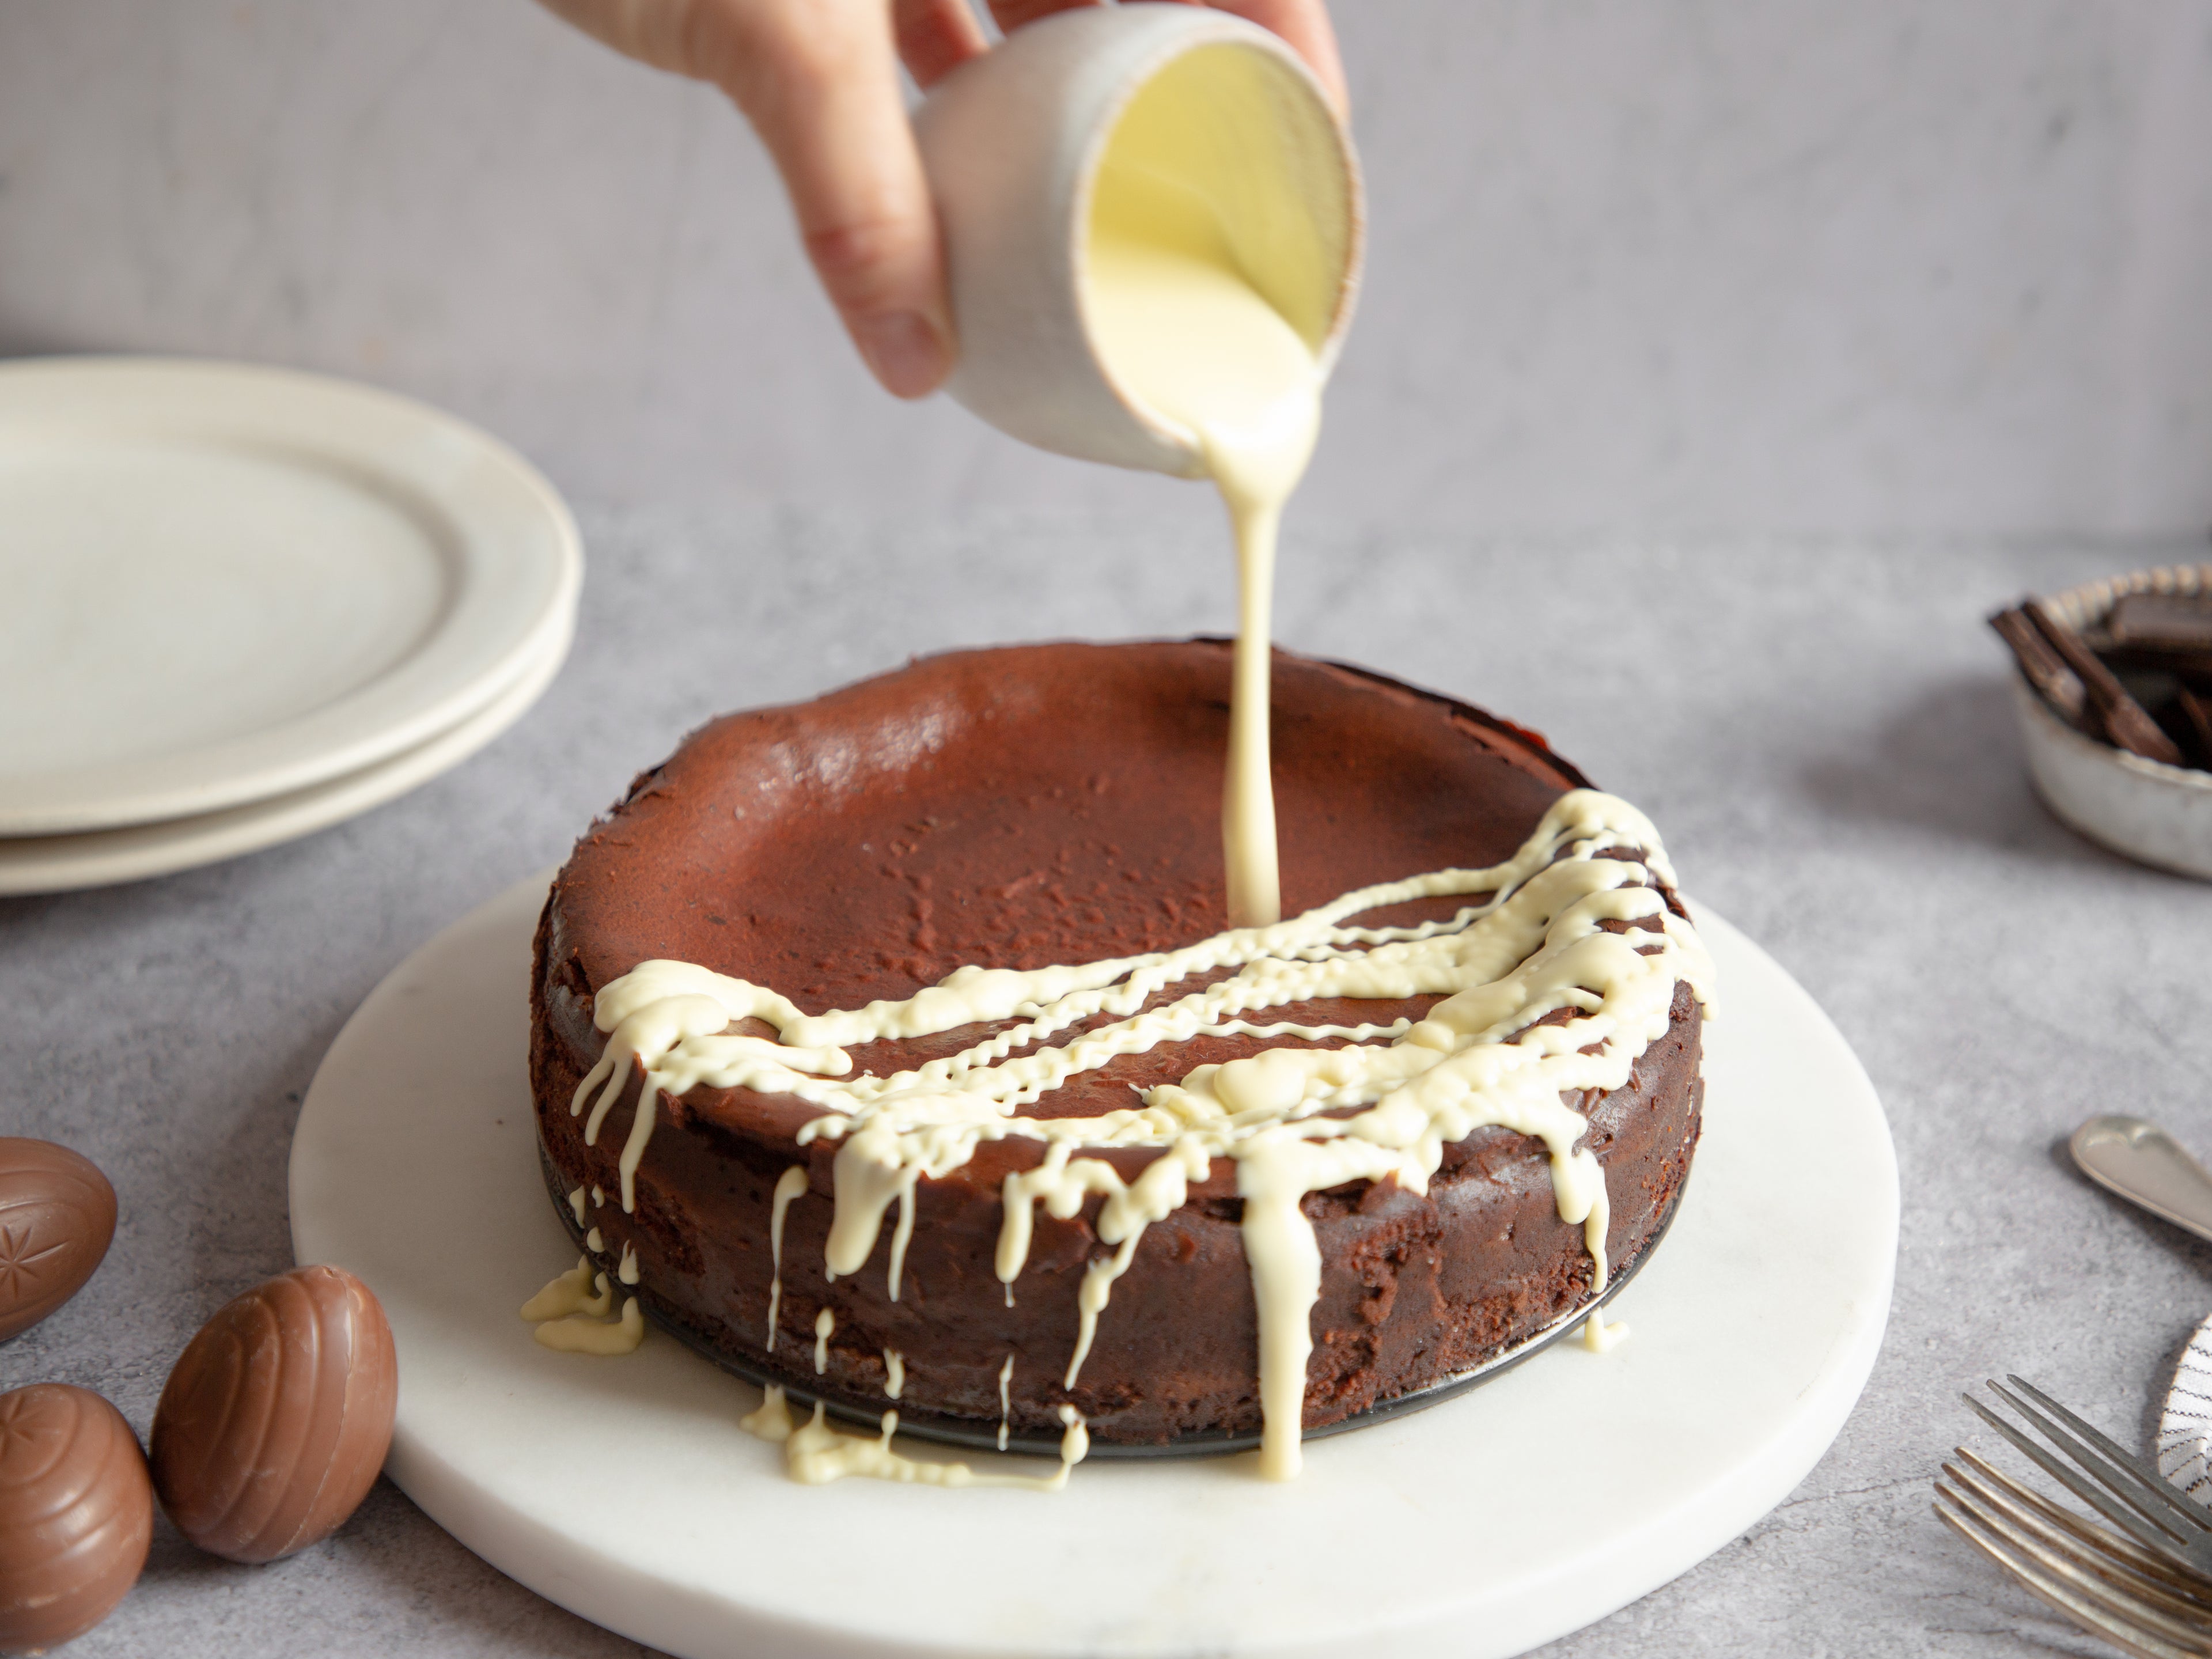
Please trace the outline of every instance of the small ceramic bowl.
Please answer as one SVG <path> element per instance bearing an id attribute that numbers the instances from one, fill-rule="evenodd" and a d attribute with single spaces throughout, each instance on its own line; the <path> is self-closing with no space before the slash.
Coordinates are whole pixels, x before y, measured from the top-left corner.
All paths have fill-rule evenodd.
<path id="1" fill-rule="evenodd" d="M 1268 296 L 1329 367 L 1350 320 L 1364 243 L 1361 183 L 1350 135 L 1308 68 L 1278 36 L 1218 9 L 1175 3 L 1073 8 L 1018 28 L 994 50 L 960 66 L 936 86 L 915 116 L 916 133 L 943 228 L 959 358 L 946 390 L 976 415 L 1018 439 L 1075 458 L 1193 477 L 1200 465 L 1188 441 L 1126 398 L 1100 360 L 1085 320 L 1081 281 L 1095 174 L 1116 120 L 1139 90 L 1170 64 L 1205 53 L 1191 68 L 1206 77 L 1257 77 L 1267 119 L 1242 125 L 1218 118 L 1211 139 L 1234 152 L 1238 166 L 1288 170 L 1291 189 L 1224 204 L 1224 230 L 1247 270 L 1280 276 L 1282 238 L 1299 237 L 1322 252 L 1304 290 Z M 1298 223 L 1268 223 L 1257 204 L 1273 198 L 1294 203 Z M 1222 97 L 1215 109 L 1246 106 Z"/>
<path id="2" fill-rule="evenodd" d="M 2033 782 L 2054 815 L 2089 838 L 2136 860 L 2166 870 L 2212 880 L 2212 773 L 2151 761 L 2092 739 L 2066 724 L 2016 672 L 2012 688 Z M 2158 568 L 2077 586 L 2045 599 L 2054 616 L 2078 632 L 2093 631 L 2104 622 L 2120 597 L 2131 593 L 2212 594 L 2212 565 Z"/>

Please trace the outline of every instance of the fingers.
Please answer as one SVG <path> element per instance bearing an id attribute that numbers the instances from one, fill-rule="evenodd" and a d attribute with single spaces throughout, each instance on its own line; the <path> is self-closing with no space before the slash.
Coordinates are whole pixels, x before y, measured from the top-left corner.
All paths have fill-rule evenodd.
<path id="1" fill-rule="evenodd" d="M 623 54 L 661 70 L 695 76 L 701 72 L 690 60 L 692 5 L 690 0 L 541 0 L 549 10 Z"/>
<path id="2" fill-rule="evenodd" d="M 1275 33 L 1292 47 L 1311 69 L 1340 114 L 1348 112 L 1348 91 L 1334 33 L 1323 0 L 1189 0 L 1244 18 Z M 1042 16 L 1097 3 L 1093 0 L 991 0 L 991 12 L 1002 30 L 1011 31 Z"/>
<path id="3" fill-rule="evenodd" d="M 967 0 L 892 0 L 892 21 L 899 55 L 919 86 L 927 88 L 958 64 L 988 50 L 988 42 Z"/>
<path id="4" fill-rule="evenodd" d="M 786 184 L 805 248 L 821 282 L 868 366 L 885 388 L 902 398 L 922 397 L 944 380 L 953 358 L 938 228 L 901 91 L 890 13 L 879 0 L 696 0 L 720 9 L 725 26 L 709 75 L 737 101 L 765 142 Z"/>
<path id="5" fill-rule="evenodd" d="M 805 246 L 819 278 L 872 373 L 895 395 L 918 398 L 938 386 L 951 369 L 954 350 L 939 236 L 898 79 L 902 57 L 924 87 L 988 46 L 965 0 L 543 0 L 549 9 L 629 55 L 662 68 L 715 82 L 740 106 L 770 150 L 791 197 Z M 1210 0 L 1218 8 L 1275 32 L 1304 58 L 1340 111 L 1348 103 L 1344 74 L 1323 0 Z M 1093 0 L 990 0 L 994 20 L 1006 30 Z"/>
<path id="6" fill-rule="evenodd" d="M 1097 0 L 990 0 L 990 7 L 994 18 L 1002 31 L 1009 32 L 1045 15 L 1093 4 Z"/>

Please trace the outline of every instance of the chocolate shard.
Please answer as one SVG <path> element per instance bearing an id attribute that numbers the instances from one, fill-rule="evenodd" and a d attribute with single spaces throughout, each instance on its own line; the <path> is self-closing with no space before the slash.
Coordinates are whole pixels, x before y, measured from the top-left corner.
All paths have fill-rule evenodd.
<path id="1" fill-rule="evenodd" d="M 2178 648 L 2212 654 L 2212 594 L 2196 595 L 2141 592 L 2121 596 L 2106 621 L 2106 629 L 2114 643 Z"/>
<path id="2" fill-rule="evenodd" d="M 2106 739 L 2118 747 L 2146 758 L 2173 765 L 2184 764 L 2179 749 L 2106 666 L 2040 599 L 2031 598 L 2021 607 L 2054 651 L 2079 678 L 2102 724 Z"/>
<path id="3" fill-rule="evenodd" d="M 2178 690 L 2177 702 L 2195 740 L 2195 764 L 2201 769 L 2212 771 L 2212 701 L 2185 686 Z"/>
<path id="4" fill-rule="evenodd" d="M 2136 593 L 2122 596 L 2106 619 L 2098 653 L 2112 667 L 2170 672 L 2202 693 L 2212 690 L 2212 592 L 2196 594 Z"/>
<path id="5" fill-rule="evenodd" d="M 2069 723 L 2089 729 L 2091 735 L 2102 736 L 2101 726 L 2087 721 L 2087 696 L 2081 679 L 2042 636 L 2022 608 L 2017 606 L 1996 612 L 1988 618 L 1989 624 L 2008 646 L 2029 684 Z"/>

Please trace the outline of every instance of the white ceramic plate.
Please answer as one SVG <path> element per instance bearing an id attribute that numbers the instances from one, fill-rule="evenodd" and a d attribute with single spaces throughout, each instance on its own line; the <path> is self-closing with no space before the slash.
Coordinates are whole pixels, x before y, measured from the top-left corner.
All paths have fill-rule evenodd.
<path id="1" fill-rule="evenodd" d="M 239 856 L 311 834 L 384 804 L 460 763 L 518 721 L 550 684 L 566 657 L 572 629 L 565 624 L 492 702 L 420 745 L 353 774 L 266 799 L 204 815 L 68 836 L 0 838 L 0 895 L 73 890 L 160 876 Z"/>
<path id="2" fill-rule="evenodd" d="M 295 1136 L 289 1182 L 295 1255 L 360 1273 L 387 1309 L 401 1360 L 399 1418 L 387 1472 L 433 1518 L 502 1571 L 589 1619 L 678 1656 L 1510 1656 L 1587 1624 L 1674 1577 L 1748 1527 L 1794 1487 L 1836 1436 L 1872 1367 L 1887 1317 L 1898 1235 L 1898 1177 L 1885 1117 L 1856 1058 L 1807 994 L 1741 934 L 1700 910 L 1725 1002 L 1708 1036 L 1706 1133 L 1674 1231 L 1616 1310 L 1635 1334 L 1605 1357 L 1565 1344 L 1453 1402 L 1309 1446 L 1305 1474 L 1286 1486 L 1259 1481 L 1244 1458 L 1086 1464 L 1063 1493 L 787 1483 L 778 1453 L 737 1428 L 760 1395 L 659 1333 L 622 1359 L 556 1354 L 538 1346 L 516 1309 L 575 1256 L 541 1184 L 525 1064 L 529 949 L 544 878 L 496 897 L 416 952 L 379 986 L 338 1036 L 307 1093 Z"/>
<path id="3" fill-rule="evenodd" d="M 507 691 L 572 622 L 582 574 L 580 543 L 568 509 L 544 478 L 507 446 L 447 414 L 379 390 L 290 371 L 173 359 L 72 358 L 0 363 L 0 836 L 46 836 L 205 814 L 362 772 L 475 715 Z"/>

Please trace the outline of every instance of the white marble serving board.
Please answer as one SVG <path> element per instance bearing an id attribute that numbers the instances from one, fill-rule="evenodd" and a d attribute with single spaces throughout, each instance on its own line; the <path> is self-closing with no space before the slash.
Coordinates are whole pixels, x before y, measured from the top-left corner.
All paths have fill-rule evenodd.
<path id="1" fill-rule="evenodd" d="M 1741 1532 L 1790 1491 L 1838 1432 L 1875 1361 L 1888 1309 L 1898 1230 L 1898 1178 L 1886 1120 L 1864 1072 L 1830 1021 L 1774 962 L 1709 911 L 1698 912 L 1720 971 L 1722 1017 L 1708 1029 L 1706 1135 L 1672 1234 L 1613 1311 L 1634 1335 L 1605 1357 L 1565 1344 L 1451 1403 L 1310 1445 L 1304 1476 L 1286 1486 L 1258 1480 L 1249 1458 L 1086 1464 L 1062 1494 L 848 1483 L 807 1489 L 787 1482 L 777 1451 L 737 1428 L 760 1395 L 660 1334 L 617 1360 L 557 1354 L 536 1345 L 517 1305 L 574 1256 L 539 1180 L 524 1058 L 528 948 L 544 878 L 512 888 L 430 941 L 374 991 L 334 1043 L 302 1105 L 289 1171 L 295 1255 L 357 1271 L 385 1301 L 401 1356 L 401 1411 L 387 1473 L 434 1519 L 501 1570 L 586 1618 L 688 1659 L 964 1655 L 1509 1656 L 1583 1626 L 1669 1580 Z"/>

